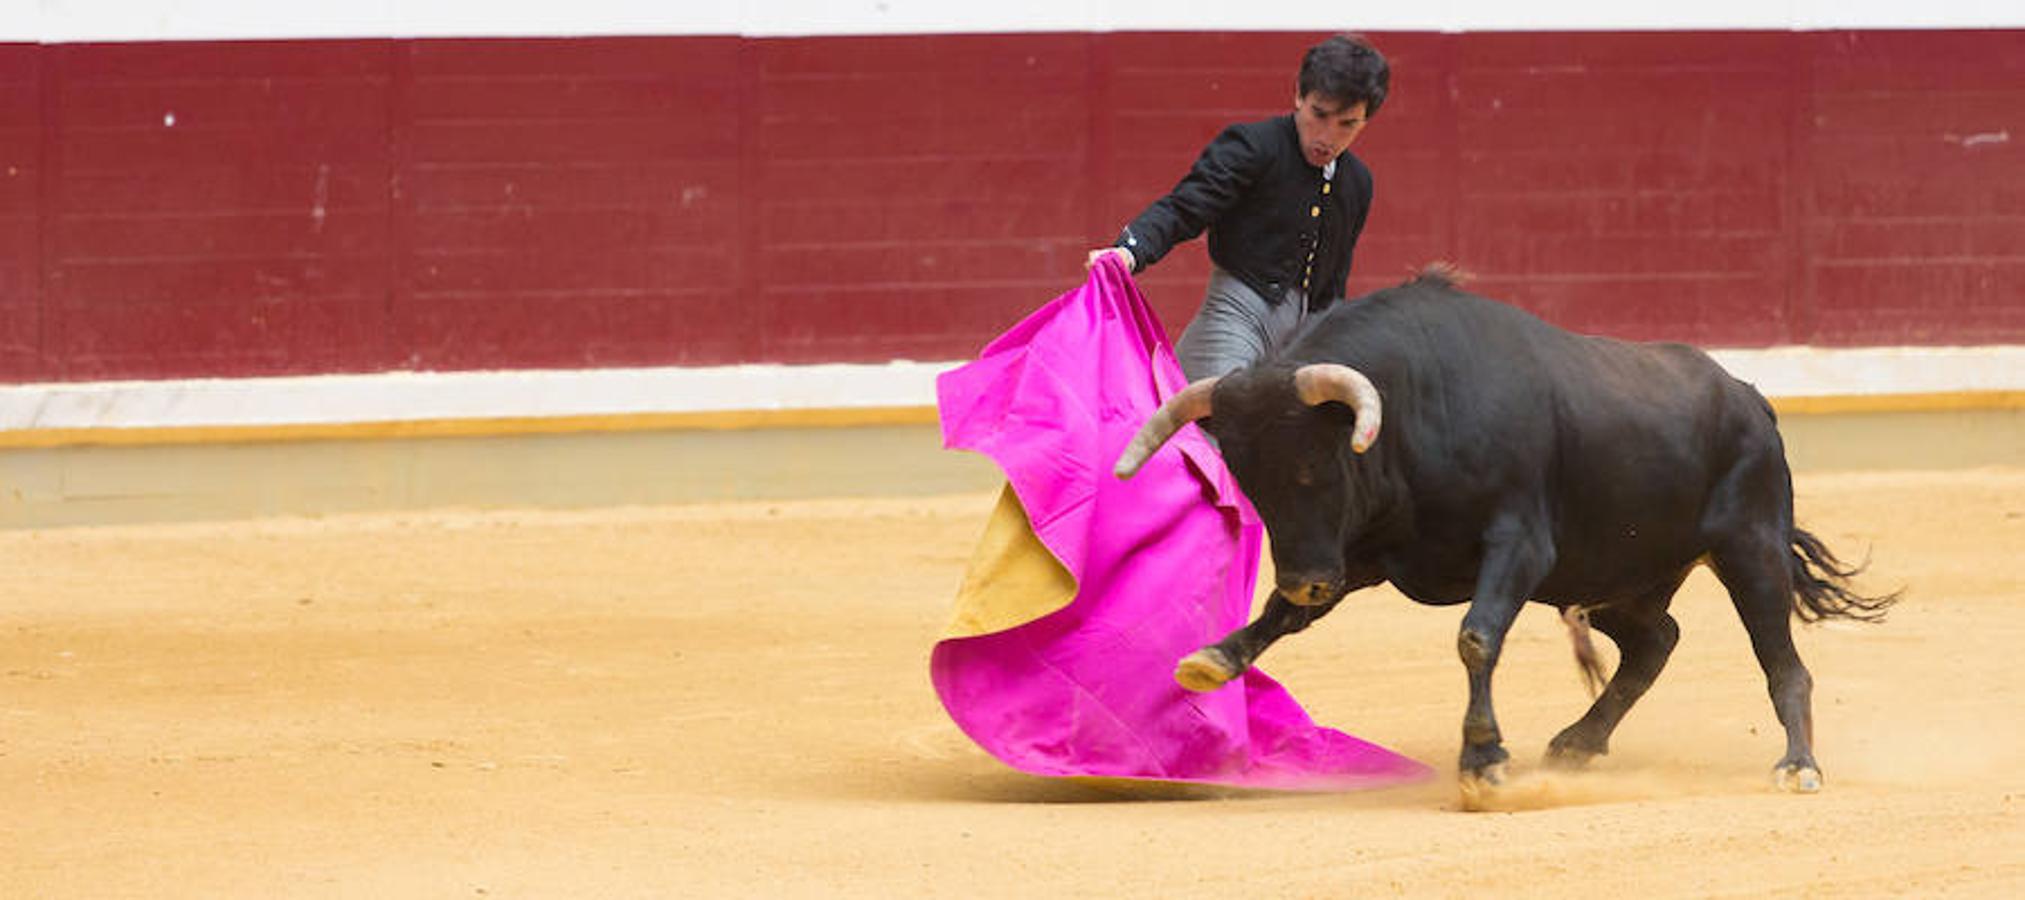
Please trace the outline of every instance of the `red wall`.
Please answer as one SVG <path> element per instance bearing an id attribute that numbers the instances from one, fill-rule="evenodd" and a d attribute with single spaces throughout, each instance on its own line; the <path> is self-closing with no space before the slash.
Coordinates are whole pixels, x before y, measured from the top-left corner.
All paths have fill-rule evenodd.
<path id="1" fill-rule="evenodd" d="M 38 50 L 0 43 L 0 381 L 32 379 L 56 368 L 45 361 L 42 350 L 43 296 L 40 250 L 42 160 L 42 93 Z"/>
<path id="2" fill-rule="evenodd" d="M 1187 33 L 752 39 L 387 40 L 0 46 L 0 382 L 347 371 L 955 359 L 1080 278 L 1081 256 L 1169 186 L 1221 125 L 1286 109 L 1297 57 L 1317 34 Z M 1395 94 L 1358 149 L 1377 174 L 1378 200 L 1353 273 L 1352 292 L 1387 284 L 1428 259 L 1454 259 L 1479 276 L 1477 287 L 1581 330 L 1718 345 L 1994 343 L 2025 338 L 2025 31 L 1375 35 L 1395 64 Z M 1143 278 L 1170 329 L 1192 313 L 1207 264 L 1198 241 Z"/>

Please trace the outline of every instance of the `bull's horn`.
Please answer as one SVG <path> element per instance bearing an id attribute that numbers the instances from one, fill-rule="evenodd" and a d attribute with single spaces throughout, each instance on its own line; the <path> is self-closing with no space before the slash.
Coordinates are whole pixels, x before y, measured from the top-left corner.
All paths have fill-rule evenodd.
<path id="1" fill-rule="evenodd" d="M 1219 376 L 1196 381 L 1173 396 L 1157 409 L 1132 439 L 1116 463 L 1113 473 L 1120 478 L 1129 478 L 1186 423 L 1208 416 L 1211 411 L 1211 394 Z"/>
<path id="2" fill-rule="evenodd" d="M 1310 364 L 1297 369 L 1294 378 L 1297 394 L 1304 403 L 1311 406 L 1333 401 L 1350 406 L 1355 412 L 1352 448 L 1357 453 L 1364 453 L 1376 439 L 1381 424 L 1381 402 L 1379 394 L 1369 379 L 1355 369 L 1339 364 Z"/>

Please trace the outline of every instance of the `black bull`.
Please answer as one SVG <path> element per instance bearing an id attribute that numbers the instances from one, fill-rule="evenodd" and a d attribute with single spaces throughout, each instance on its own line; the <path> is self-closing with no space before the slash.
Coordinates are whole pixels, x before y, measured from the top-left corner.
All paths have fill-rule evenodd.
<path id="1" fill-rule="evenodd" d="M 1613 729 L 1659 674 L 1680 636 L 1669 602 L 1692 568 L 1706 561 L 1724 584 L 1749 634 L 1788 744 L 1774 771 L 1783 788 L 1812 792 L 1821 784 L 1811 745 L 1811 677 L 1795 650 L 1789 619 L 1878 619 L 1897 596 L 1865 597 L 1848 589 L 1848 570 L 1814 536 L 1795 527 L 1790 473 L 1773 412 L 1761 395 L 1694 348 L 1676 344 L 1636 344 L 1568 333 L 1515 308 L 1465 293 L 1433 270 L 1403 285 L 1330 308 L 1273 360 L 1187 387 L 1151 418 L 1117 464 L 1126 477 L 1187 421 L 1200 419 L 1265 524 L 1278 577 L 1276 588 L 1257 620 L 1181 662 L 1175 677 L 1192 690 L 1212 690 L 1243 672 L 1273 641 L 1311 625 L 1353 590 L 1389 581 L 1417 603 L 1469 604 L 1457 643 L 1470 683 L 1459 768 L 1467 790 L 1500 783 L 1507 757 L 1491 700 L 1491 677 L 1508 630 L 1526 600 L 1563 609 L 1585 666 L 1600 678 L 1582 621 L 1611 637 L 1621 661 L 1586 713 L 1549 743 L 1549 761 L 1576 765 L 1606 751 Z"/>

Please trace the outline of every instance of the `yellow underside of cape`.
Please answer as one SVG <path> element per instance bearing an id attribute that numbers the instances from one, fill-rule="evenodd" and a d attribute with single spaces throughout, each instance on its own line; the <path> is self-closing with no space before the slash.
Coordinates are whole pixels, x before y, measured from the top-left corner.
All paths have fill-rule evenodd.
<path id="1" fill-rule="evenodd" d="M 1033 532 L 1029 518 L 1009 484 L 1004 486 L 957 594 L 953 615 L 941 638 L 946 639 L 981 636 L 1017 627 L 1062 609 L 1072 601 L 1078 588 L 1072 575 Z"/>

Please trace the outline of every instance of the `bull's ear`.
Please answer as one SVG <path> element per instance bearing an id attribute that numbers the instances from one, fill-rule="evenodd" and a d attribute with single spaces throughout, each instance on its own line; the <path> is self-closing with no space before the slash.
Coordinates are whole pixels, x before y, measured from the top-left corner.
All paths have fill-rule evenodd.
<path id="1" fill-rule="evenodd" d="M 1338 427 L 1349 428 L 1354 426 L 1355 416 L 1355 411 L 1345 404 L 1334 402 L 1330 402 L 1314 407 L 1315 411 L 1323 417 L 1331 427 Z"/>
<path id="2" fill-rule="evenodd" d="M 1336 402 L 1328 402 L 1313 408 L 1332 431 L 1341 433 L 1332 435 L 1332 439 L 1338 437 L 1346 443 L 1350 441 L 1356 425 L 1356 412 L 1348 405 Z"/>

